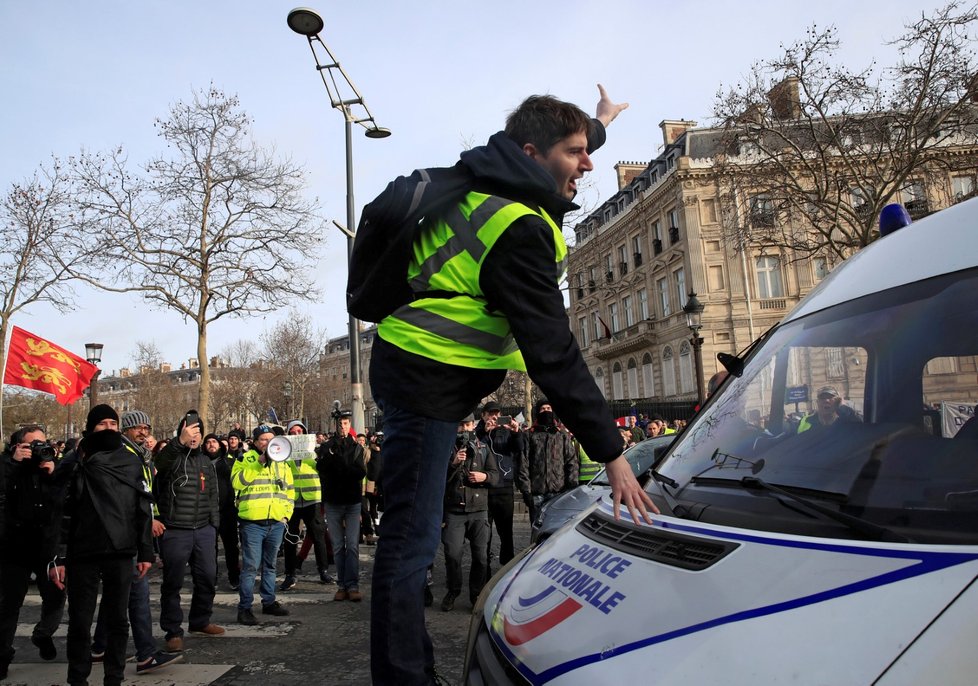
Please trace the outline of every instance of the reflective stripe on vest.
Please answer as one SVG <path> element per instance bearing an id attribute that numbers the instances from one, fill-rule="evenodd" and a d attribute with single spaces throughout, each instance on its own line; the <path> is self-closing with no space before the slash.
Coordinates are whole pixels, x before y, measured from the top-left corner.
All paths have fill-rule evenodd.
<path id="1" fill-rule="evenodd" d="M 501 313 L 489 311 L 479 281 L 481 267 L 486 256 L 503 232 L 519 218 L 531 215 L 541 218 L 551 229 L 555 243 L 555 261 L 558 283 L 566 270 L 567 248 L 560 229 L 546 212 L 496 196 L 472 192 L 443 216 L 425 224 L 413 246 L 413 255 L 408 270 L 408 279 L 414 292 L 437 291 L 459 294 L 454 297 L 421 298 L 401 307 L 379 324 L 377 333 L 385 340 L 409 352 L 445 363 L 473 368 L 525 370 L 525 364 L 512 335 L 510 324 Z"/>
<path id="2" fill-rule="evenodd" d="M 587 455 L 582 448 L 579 448 L 580 465 L 579 466 L 579 483 L 586 483 L 593 479 L 603 468 L 602 464 L 591 460 Z"/>
<path id="3" fill-rule="evenodd" d="M 321 480 L 316 468 L 314 460 L 303 460 L 299 461 L 289 461 L 288 464 L 293 474 L 295 493 L 295 500 L 297 507 L 321 502 Z"/>

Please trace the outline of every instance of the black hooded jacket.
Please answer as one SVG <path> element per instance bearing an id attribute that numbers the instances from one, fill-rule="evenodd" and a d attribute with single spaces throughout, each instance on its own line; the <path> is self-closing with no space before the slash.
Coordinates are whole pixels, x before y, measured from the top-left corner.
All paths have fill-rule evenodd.
<path id="1" fill-rule="evenodd" d="M 220 515 L 222 519 L 228 517 L 233 521 L 237 515 L 237 510 L 234 500 L 234 494 L 231 484 L 231 466 L 234 458 L 228 456 L 227 450 L 216 434 L 212 433 L 205 435 L 202 444 L 206 444 L 208 439 L 212 438 L 218 442 L 219 449 L 215 455 L 204 453 L 211 461 L 215 471 L 218 487 Z"/>
<path id="2" fill-rule="evenodd" d="M 537 216 L 523 216 L 505 230 L 483 261 L 479 281 L 490 309 L 505 313 L 531 376 L 593 460 L 606 463 L 621 454 L 621 442 L 611 411 L 588 370 L 571 330 L 558 284 L 554 257 L 556 249 L 551 228 Z M 484 397 L 497 389 L 506 373 L 502 370 L 483 370 L 450 365 L 409 353 L 377 337 L 372 349 L 370 378 L 373 395 L 414 413 L 447 421 L 459 421 Z M 557 194 L 555 180 L 503 132 L 492 135 L 487 144 L 461 153 L 460 163 L 472 174 L 472 190 L 492 194 L 546 210 L 559 225 L 565 213 L 578 207 Z M 599 125 L 590 135 L 589 150 L 597 149 L 604 139 L 604 129 Z"/>
<path id="3" fill-rule="evenodd" d="M 56 469 L 55 476 L 66 481 L 66 485 L 59 555 L 68 559 L 135 558 L 140 562 L 152 562 L 154 558 L 152 539 L 152 497 L 144 480 L 141 465 L 124 445 L 122 433 L 106 430 L 91 433 L 82 440 L 77 450 L 65 457 Z"/>

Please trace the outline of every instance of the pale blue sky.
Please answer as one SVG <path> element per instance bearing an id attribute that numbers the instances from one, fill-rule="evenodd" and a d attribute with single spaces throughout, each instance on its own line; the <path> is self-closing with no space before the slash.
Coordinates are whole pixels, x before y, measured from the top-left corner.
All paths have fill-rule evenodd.
<path id="1" fill-rule="evenodd" d="M 594 187 L 584 198 L 592 205 L 615 191 L 614 163 L 652 159 L 661 143 L 660 120 L 682 118 L 708 123 L 717 88 L 737 82 L 754 60 L 777 55 L 779 44 L 801 38 L 808 24 L 838 25 L 846 58 L 854 65 L 867 65 L 875 56 L 887 64 L 883 42 L 901 33 L 903 23 L 936 5 L 900 0 L 798 2 L 786 0 L 757 2 L 618 0 L 536 0 L 372 2 L 312 3 L 326 22 L 323 38 L 367 100 L 379 124 L 394 131 L 385 141 L 354 135 L 356 213 L 395 176 L 421 166 L 453 164 L 460 149 L 480 143 L 500 128 L 507 112 L 531 93 L 550 93 L 593 111 L 600 81 L 614 98 L 632 105 L 610 128 L 608 144 L 595 155 Z M 0 182 L 5 190 L 51 156 L 123 145 L 136 163 L 161 151 L 152 120 L 166 114 L 169 104 L 211 83 L 240 97 L 259 141 L 308 166 L 311 194 L 320 198 L 326 218 L 345 221 L 345 160 L 342 116 L 331 108 L 305 40 L 288 29 L 285 18 L 297 0 L 0 0 L 0 57 L 4 105 L 0 110 Z M 137 341 L 154 342 L 174 365 L 196 355 L 196 331 L 173 314 L 150 308 L 135 297 L 101 294 L 79 287 L 79 311 L 65 318 L 37 305 L 13 322 L 79 353 L 88 340 L 106 344 L 102 367 L 107 373 L 129 364 Z M 344 334 L 345 240 L 331 229 L 316 275 L 324 296 L 304 309 L 330 337 Z M 214 355 L 237 338 L 255 338 L 276 319 L 219 322 L 210 329 L 209 354 Z"/>

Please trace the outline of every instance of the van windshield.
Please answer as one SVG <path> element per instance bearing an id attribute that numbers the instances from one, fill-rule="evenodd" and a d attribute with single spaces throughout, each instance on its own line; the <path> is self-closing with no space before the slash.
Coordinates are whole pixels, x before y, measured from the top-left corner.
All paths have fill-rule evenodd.
<path id="1" fill-rule="evenodd" d="M 733 526 L 838 538 L 866 538 L 864 534 L 805 504 L 805 500 L 879 526 L 916 542 L 978 544 L 978 419 L 972 419 L 978 398 L 978 268 L 898 287 L 837 305 L 780 326 L 753 353 L 741 378 L 732 378 L 682 435 L 658 471 L 680 483 L 672 492 L 692 518 Z M 802 498 L 788 498 L 773 489 L 750 487 L 760 481 Z"/>

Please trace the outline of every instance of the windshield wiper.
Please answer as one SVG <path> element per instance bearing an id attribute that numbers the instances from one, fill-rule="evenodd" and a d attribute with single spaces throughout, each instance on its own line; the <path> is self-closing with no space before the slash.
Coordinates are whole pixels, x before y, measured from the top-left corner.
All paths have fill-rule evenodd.
<path id="1" fill-rule="evenodd" d="M 763 490 L 773 493 L 797 502 L 810 509 L 845 525 L 851 529 L 872 539 L 884 542 L 912 543 L 911 539 L 888 528 L 876 524 L 864 519 L 843 513 L 824 506 L 818 503 L 771 484 L 755 476 L 745 476 L 738 481 L 730 479 L 730 483 L 740 483 L 744 488 Z"/>

